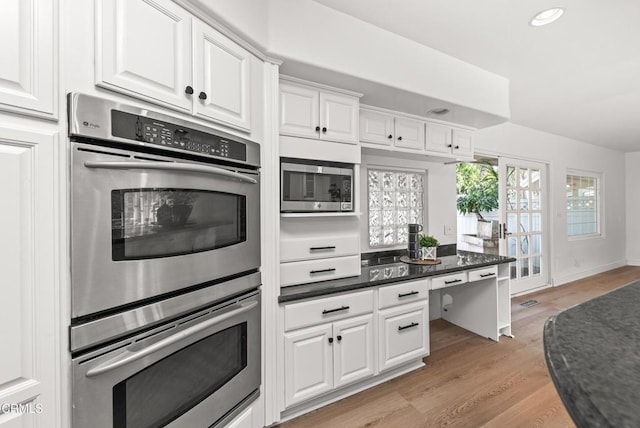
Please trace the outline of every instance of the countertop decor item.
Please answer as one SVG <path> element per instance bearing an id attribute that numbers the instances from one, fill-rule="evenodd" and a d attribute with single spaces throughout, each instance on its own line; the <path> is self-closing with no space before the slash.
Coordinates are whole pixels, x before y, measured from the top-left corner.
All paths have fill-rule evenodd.
<path id="1" fill-rule="evenodd" d="M 443 262 L 439 259 L 429 260 L 416 260 L 412 259 L 407 256 L 402 256 L 400 259 L 402 262 L 410 264 L 425 265 L 433 265 L 442 263 Z"/>
<path id="2" fill-rule="evenodd" d="M 437 247 L 439 243 L 435 237 L 428 235 L 419 235 L 419 242 L 421 249 L 422 260 L 437 260 Z"/>
<path id="3" fill-rule="evenodd" d="M 568 412 L 578 427 L 640 427 L 640 412 L 637 407 L 640 401 L 640 313 L 637 308 L 640 297 L 640 280 L 578 305 L 549 318 L 545 323 L 543 336 L 545 355 L 551 377 Z"/>

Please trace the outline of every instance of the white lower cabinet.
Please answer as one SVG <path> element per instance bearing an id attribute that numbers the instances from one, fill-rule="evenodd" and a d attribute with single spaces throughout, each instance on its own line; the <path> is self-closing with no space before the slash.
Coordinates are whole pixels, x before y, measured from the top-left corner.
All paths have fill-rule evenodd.
<path id="1" fill-rule="evenodd" d="M 428 299 L 419 302 L 411 303 L 380 311 L 378 315 L 379 340 L 378 347 L 378 371 L 383 371 L 415 359 L 429 355 L 429 332 Z"/>
<path id="2" fill-rule="evenodd" d="M 285 338 L 285 402 L 287 407 L 349 383 L 371 376 L 374 372 L 373 314 L 363 316 L 286 333 Z"/>

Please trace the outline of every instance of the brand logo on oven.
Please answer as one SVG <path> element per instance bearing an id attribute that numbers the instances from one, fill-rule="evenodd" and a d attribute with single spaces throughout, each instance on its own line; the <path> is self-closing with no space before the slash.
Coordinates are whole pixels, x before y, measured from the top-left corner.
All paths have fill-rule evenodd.
<path id="1" fill-rule="evenodd" d="M 83 126 L 88 127 L 94 129 L 100 128 L 100 125 L 88 122 L 89 121 L 83 121 Z"/>

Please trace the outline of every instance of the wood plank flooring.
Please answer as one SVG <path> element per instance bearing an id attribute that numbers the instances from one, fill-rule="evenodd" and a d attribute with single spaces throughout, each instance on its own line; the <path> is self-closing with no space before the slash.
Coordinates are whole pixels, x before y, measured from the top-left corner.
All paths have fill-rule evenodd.
<path id="1" fill-rule="evenodd" d="M 543 352 L 542 332 L 545 320 L 557 312 L 605 293 L 640 278 L 640 267 L 627 266 L 557 287 L 512 299 L 512 327 L 515 339 L 502 337 L 499 343 L 482 338 L 442 320 L 431 321 L 431 355 L 425 359 L 425 367 L 280 425 L 284 428 L 309 427 L 327 428 L 374 427 L 530 427 L 570 427 L 574 426 L 557 393 L 547 370 Z M 520 303 L 533 298 L 540 303 L 531 307 L 521 307 Z"/>

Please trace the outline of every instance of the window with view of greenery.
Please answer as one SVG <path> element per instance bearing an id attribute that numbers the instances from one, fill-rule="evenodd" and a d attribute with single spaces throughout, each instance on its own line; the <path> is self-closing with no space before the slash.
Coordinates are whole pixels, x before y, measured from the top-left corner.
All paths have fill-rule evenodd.
<path id="1" fill-rule="evenodd" d="M 566 181 L 567 209 L 566 207 L 567 237 L 584 237 L 600 235 L 600 208 L 601 203 L 600 188 L 601 178 L 600 174 L 595 174 L 573 171 L 567 173 Z"/>
<path id="2" fill-rule="evenodd" d="M 457 200 L 457 209 L 462 215 L 474 213 L 481 221 L 483 218 L 481 212 L 489 212 L 498 209 L 499 196 L 498 185 L 498 172 L 490 163 L 459 163 L 456 170 Z"/>
<path id="3" fill-rule="evenodd" d="M 424 185 L 426 181 L 424 173 L 378 169 L 369 169 L 367 176 L 369 221 L 369 241 L 370 247 L 377 247 L 407 244 L 408 240 L 407 224 L 412 223 L 424 224 Z"/>

